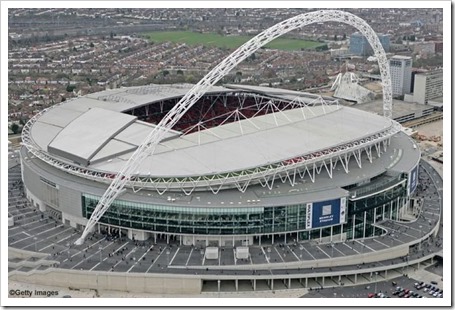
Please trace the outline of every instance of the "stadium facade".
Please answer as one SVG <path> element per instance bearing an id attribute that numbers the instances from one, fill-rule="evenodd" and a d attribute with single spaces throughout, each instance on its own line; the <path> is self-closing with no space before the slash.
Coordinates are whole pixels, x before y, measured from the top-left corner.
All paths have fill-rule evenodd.
<path id="1" fill-rule="evenodd" d="M 130 239 L 141 240 L 164 237 L 185 244 L 231 246 L 311 240 L 327 242 L 366 238 L 384 233 L 375 223 L 386 219 L 399 220 L 410 205 L 411 198 L 417 186 L 420 152 L 414 141 L 401 131 L 400 125 L 389 118 L 342 106 L 334 98 L 280 89 L 239 85 L 224 85 L 211 87 L 160 142 L 153 154 L 148 154 L 121 193 L 99 220 L 95 229 L 127 235 Z M 64 222 L 80 229 L 85 227 L 99 200 L 115 176 L 153 128 L 193 86 L 180 85 L 154 85 L 107 90 L 66 101 L 37 114 L 24 128 L 21 153 L 22 175 L 28 199 L 42 211 L 46 210 Z"/>

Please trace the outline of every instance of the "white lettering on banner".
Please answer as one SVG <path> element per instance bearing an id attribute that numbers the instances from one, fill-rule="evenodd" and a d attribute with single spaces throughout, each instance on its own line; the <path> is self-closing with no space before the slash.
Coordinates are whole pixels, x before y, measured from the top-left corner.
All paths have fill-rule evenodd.
<path id="1" fill-rule="evenodd" d="M 312 203 L 307 203 L 306 208 L 306 229 L 311 229 L 312 227 Z"/>
<path id="2" fill-rule="evenodd" d="M 345 216 L 346 214 L 346 197 L 342 197 L 340 200 L 340 223 L 344 223 L 346 220 Z"/>
<path id="3" fill-rule="evenodd" d="M 331 215 L 328 215 L 330 216 L 323 216 L 319 217 L 319 222 L 322 223 L 333 221 L 333 217 L 335 216 Z"/>

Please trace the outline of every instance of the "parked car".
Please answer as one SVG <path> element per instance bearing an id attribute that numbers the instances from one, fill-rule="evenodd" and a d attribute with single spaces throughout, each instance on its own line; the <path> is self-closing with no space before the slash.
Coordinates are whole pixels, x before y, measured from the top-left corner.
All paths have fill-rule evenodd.
<path id="1" fill-rule="evenodd" d="M 439 284 L 435 281 L 431 281 L 430 283 L 435 285 Z"/>
<path id="2" fill-rule="evenodd" d="M 374 293 L 368 293 L 368 298 L 372 298 L 376 296 L 375 295 Z"/>

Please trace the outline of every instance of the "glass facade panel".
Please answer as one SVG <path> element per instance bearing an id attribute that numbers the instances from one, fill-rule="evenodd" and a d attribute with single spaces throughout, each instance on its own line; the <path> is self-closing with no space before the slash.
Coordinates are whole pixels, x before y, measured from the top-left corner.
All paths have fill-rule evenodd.
<path id="1" fill-rule="evenodd" d="M 225 208 L 209 207 L 188 207 L 168 206 L 145 204 L 116 200 L 102 216 L 99 222 L 123 227 L 169 233 L 221 235 L 230 235 L 276 233 L 292 231 L 305 228 L 306 210 L 306 204 L 272 207 Z M 89 218 L 93 212 L 100 197 L 84 194 L 82 198 L 82 210 L 84 218 Z"/>
<path id="2" fill-rule="evenodd" d="M 309 231 L 304 231 L 306 226 L 306 203 L 295 205 L 268 207 L 229 208 L 223 207 L 191 207 L 144 204 L 119 200 L 115 201 L 99 220 L 102 223 L 129 228 L 165 233 L 178 234 L 221 235 L 271 234 L 291 232 L 300 230 L 299 240 L 313 240 L 340 234 L 342 229 L 347 239 L 368 237 L 382 232 L 378 229 L 374 230 L 373 223 L 388 219 L 397 219 L 398 209 L 401 205 L 397 202 L 406 200 L 407 191 L 405 184 L 398 177 L 374 186 L 375 190 L 383 190 L 378 194 L 369 194 L 373 186 L 364 187 L 364 198 L 347 201 L 347 223 L 328 227 L 317 228 Z M 90 218 L 100 198 L 101 197 L 86 194 L 82 195 L 82 213 L 85 218 Z"/>

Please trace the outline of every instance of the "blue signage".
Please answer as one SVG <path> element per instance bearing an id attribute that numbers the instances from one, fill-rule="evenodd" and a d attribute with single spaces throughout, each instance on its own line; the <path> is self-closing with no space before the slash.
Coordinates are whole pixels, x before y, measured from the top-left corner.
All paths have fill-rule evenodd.
<path id="1" fill-rule="evenodd" d="M 316 202 L 312 203 L 311 210 L 311 228 L 315 228 L 336 225 L 340 223 L 340 219 L 345 218 L 345 207 L 341 208 L 341 199 L 335 199 L 333 200 L 329 200 L 320 202 Z"/>
<path id="2" fill-rule="evenodd" d="M 418 176 L 418 164 L 408 175 L 408 186 L 409 194 L 413 193 L 415 190 L 417 186 L 418 180 L 417 182 Z"/>

